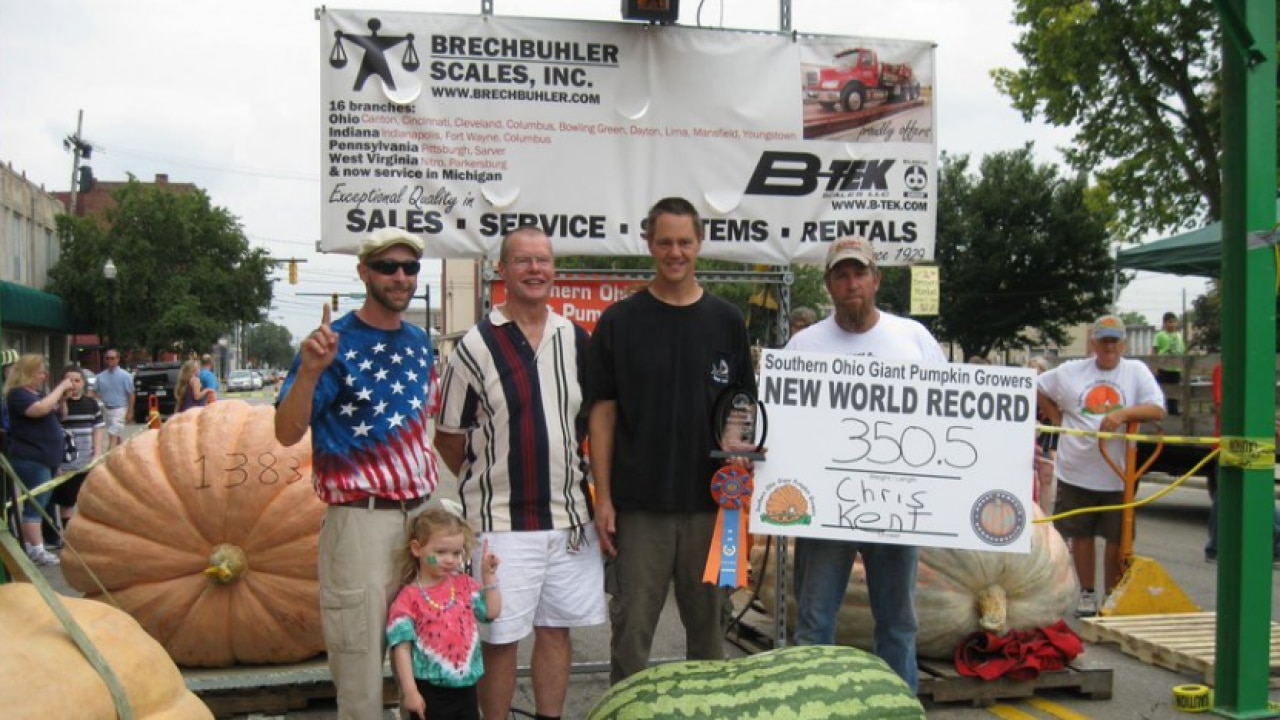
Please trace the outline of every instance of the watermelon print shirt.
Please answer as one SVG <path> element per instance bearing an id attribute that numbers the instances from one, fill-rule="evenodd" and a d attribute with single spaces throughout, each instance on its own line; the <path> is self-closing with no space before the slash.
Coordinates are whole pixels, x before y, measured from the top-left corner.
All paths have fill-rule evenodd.
<path id="1" fill-rule="evenodd" d="M 412 670 L 415 678 L 443 687 L 469 687 L 475 685 L 484 673 L 477 622 L 487 622 L 487 608 L 482 587 L 474 578 L 467 575 L 455 575 L 433 587 L 424 588 L 414 582 L 400 590 L 390 608 L 386 633 L 389 647 L 393 648 L 402 643 L 411 643 Z"/>

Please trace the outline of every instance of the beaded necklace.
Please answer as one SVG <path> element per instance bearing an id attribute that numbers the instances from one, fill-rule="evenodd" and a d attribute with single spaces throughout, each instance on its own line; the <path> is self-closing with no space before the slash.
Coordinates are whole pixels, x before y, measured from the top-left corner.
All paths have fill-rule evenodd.
<path id="1" fill-rule="evenodd" d="M 456 585 L 447 578 L 445 581 L 449 584 L 450 594 L 449 600 L 443 606 L 437 603 L 428 595 L 426 587 L 422 585 L 421 580 L 417 583 L 422 597 L 427 604 L 438 612 L 444 612 L 453 607 L 457 600 Z"/>

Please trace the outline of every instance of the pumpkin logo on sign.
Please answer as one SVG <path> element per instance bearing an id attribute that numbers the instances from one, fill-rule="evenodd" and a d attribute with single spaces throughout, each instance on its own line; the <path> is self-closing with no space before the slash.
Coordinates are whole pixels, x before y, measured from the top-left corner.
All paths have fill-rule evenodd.
<path id="1" fill-rule="evenodd" d="M 971 525 L 977 537 L 989 545 L 1002 546 L 1012 543 L 1020 536 L 1027 526 L 1027 512 L 1016 496 L 1006 490 L 992 490 L 981 495 L 975 503 L 971 512 Z"/>
<path id="2" fill-rule="evenodd" d="M 804 487 L 790 481 L 783 481 L 766 492 L 761 518 L 764 522 L 775 525 L 809 525 L 812 521 L 811 509 L 812 505 L 812 497 Z"/>

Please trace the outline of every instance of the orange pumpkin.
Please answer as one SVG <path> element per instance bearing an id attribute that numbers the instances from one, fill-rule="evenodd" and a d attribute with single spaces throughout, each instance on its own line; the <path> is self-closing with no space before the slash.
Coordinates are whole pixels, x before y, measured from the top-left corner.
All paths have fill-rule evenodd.
<path id="1" fill-rule="evenodd" d="M 317 569 L 318 536 L 325 508 L 312 489 L 310 437 L 286 449 L 274 440 L 274 407 L 225 401 L 176 415 L 158 430 L 147 430 L 129 440 L 90 473 L 79 497 L 78 514 L 70 524 L 65 542 L 79 554 L 64 551 L 62 568 L 69 585 L 93 598 L 101 595 L 95 575 L 119 606 L 134 617 L 180 665 L 216 667 L 239 663 L 272 664 L 296 662 L 323 652 Z"/>
<path id="2" fill-rule="evenodd" d="M 108 688 L 31 584 L 18 582 L 0 586 L 0 648 L 0 696 L 6 697 L 0 715 L 11 720 L 44 720 L 50 718 L 75 718 L 81 720 L 114 720 L 117 716 Z M 213 714 L 186 687 L 179 672 L 162 648 L 127 615 L 102 603 L 72 598 L 59 598 L 115 674 L 137 720 L 212 720 Z"/>
<path id="3" fill-rule="evenodd" d="M 989 631 L 1002 634 L 1011 629 L 1027 630 L 1055 623 L 1074 607 L 1077 591 L 1074 570 L 1065 541 L 1051 523 L 1033 524 L 1032 548 L 1028 555 L 922 547 L 919 558 L 916 591 L 916 607 L 918 623 L 917 652 L 920 657 L 950 659 L 960 641 L 974 631 Z M 870 612 L 865 573 L 860 557 L 855 563 L 837 619 L 836 643 L 870 650 L 872 646 L 873 620 Z M 773 614 L 776 603 L 774 562 L 764 568 L 760 599 L 767 612 Z M 794 587 L 787 587 L 788 627 L 795 629 Z M 760 571 L 763 541 L 758 537 L 752 555 L 752 570 Z M 1037 506 L 1033 508 L 1035 518 L 1043 517 Z"/>

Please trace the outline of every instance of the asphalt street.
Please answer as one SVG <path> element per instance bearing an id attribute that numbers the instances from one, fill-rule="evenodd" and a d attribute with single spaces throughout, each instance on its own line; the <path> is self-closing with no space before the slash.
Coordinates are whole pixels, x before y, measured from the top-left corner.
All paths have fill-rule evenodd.
<path id="1" fill-rule="evenodd" d="M 1008 718 L 1059 718 L 1066 720 L 1085 718 L 1171 718 L 1184 716 L 1174 708 L 1173 687 L 1204 682 L 1199 673 L 1166 671 L 1120 652 L 1114 645 L 1088 645 L 1078 664 L 1084 667 L 1109 668 L 1114 671 L 1113 697 L 1109 700 L 1089 700 L 1070 691 L 1049 691 L 1029 700 L 1012 700 L 981 709 L 964 704 L 927 704 L 929 718 L 944 720 L 997 717 Z M 1156 560 L 1190 598 L 1208 612 L 1216 609 L 1216 566 L 1202 560 L 1209 501 L 1203 487 L 1178 488 L 1163 499 L 1138 511 L 1136 554 Z M 583 718 L 608 686 L 609 632 L 606 626 L 575 631 L 573 657 L 575 661 L 565 718 Z M 669 601 L 658 630 L 652 654 L 655 661 L 683 659 L 684 640 L 673 603 Z M 528 674 L 528 647 L 522 647 L 520 666 L 522 671 L 514 707 L 532 717 L 533 702 Z M 286 717 L 290 720 L 328 720 L 337 716 L 332 706 L 320 702 L 286 716 L 252 715 L 248 718 Z M 1280 621 L 1274 599 L 1280 590 L 1279 573 L 1272 573 L 1272 621 Z M 70 592 L 55 567 L 43 573 L 61 592 Z M 442 484 L 443 495 L 456 491 L 456 482 L 450 476 Z M 1146 497 L 1161 487 L 1147 485 L 1139 494 Z M 747 654 L 744 650 L 730 645 L 732 655 Z M 1280 692 L 1272 691 L 1271 700 L 1280 702 Z M 270 402 L 268 398 L 253 398 L 250 403 Z M 1067 621 L 1077 629 L 1080 623 L 1071 617 Z M 129 428 L 132 433 L 144 430 L 140 425 Z"/>

